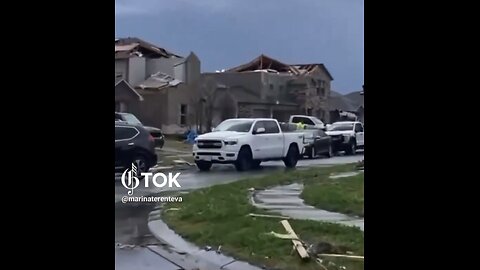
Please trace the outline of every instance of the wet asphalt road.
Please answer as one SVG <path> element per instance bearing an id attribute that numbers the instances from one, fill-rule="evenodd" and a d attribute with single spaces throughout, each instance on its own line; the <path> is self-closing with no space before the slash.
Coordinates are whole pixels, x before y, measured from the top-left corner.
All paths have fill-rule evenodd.
<path id="1" fill-rule="evenodd" d="M 183 171 L 175 171 L 182 173 L 177 179 L 182 188 L 177 188 L 175 187 L 167 190 L 188 190 L 202 188 L 214 185 L 228 183 L 250 177 L 256 177 L 268 174 L 275 171 L 285 170 L 285 167 L 282 161 L 262 162 L 261 169 L 245 172 L 236 172 L 234 165 L 219 165 L 215 164 L 209 172 L 199 172 L 194 165 L 187 170 Z M 343 164 L 357 162 L 365 158 L 361 152 L 356 155 L 352 156 L 337 156 L 330 158 L 321 158 L 300 160 L 297 165 L 297 167 L 303 167 L 329 165 Z M 147 195 L 159 193 L 166 190 L 164 189 L 155 187 L 151 182 L 148 188 L 141 184 L 134 190 L 134 196 L 145 196 Z M 115 203 L 120 202 L 123 196 L 127 195 L 126 190 L 120 182 L 120 174 L 117 174 L 115 178 Z"/>
<path id="2" fill-rule="evenodd" d="M 162 249 L 162 245 L 150 232 L 148 228 L 148 221 L 149 213 L 154 211 L 155 203 L 129 203 L 125 204 L 121 202 L 121 198 L 126 195 L 126 190 L 119 181 L 119 175 L 115 176 L 115 269 L 134 269 L 139 270 L 162 269 L 168 270 L 173 269 L 190 269 L 184 268 L 178 261 L 173 261 L 170 256 L 159 255 L 154 249 Z M 232 182 L 249 177 L 256 177 L 268 174 L 275 171 L 285 170 L 283 162 L 279 161 L 262 163 L 262 168 L 258 170 L 240 173 L 236 171 L 233 165 L 213 165 L 211 172 L 199 172 L 194 166 L 186 171 L 181 171 L 178 181 L 182 187 L 175 190 L 188 190 L 201 188 L 214 185 Z M 330 165 L 350 163 L 359 161 L 363 159 L 363 154 L 358 154 L 354 156 L 338 156 L 330 158 L 321 158 L 310 160 L 302 160 L 296 165 L 299 167 Z M 162 192 L 163 190 L 150 184 L 150 188 L 146 188 L 141 185 L 134 190 L 134 196 L 145 196 Z"/>

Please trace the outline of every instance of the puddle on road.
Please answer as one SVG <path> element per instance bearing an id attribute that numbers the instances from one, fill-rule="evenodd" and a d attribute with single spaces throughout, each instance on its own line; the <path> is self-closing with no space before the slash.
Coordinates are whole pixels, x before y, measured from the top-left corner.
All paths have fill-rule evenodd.
<path id="1" fill-rule="evenodd" d="M 115 242 L 124 245 L 133 245 L 142 246 L 154 244 L 158 244 L 160 242 L 150 233 L 147 223 L 150 212 L 154 209 L 155 205 L 153 204 L 139 204 L 129 203 L 125 204 L 116 204 L 115 211 Z"/>
<path id="2" fill-rule="evenodd" d="M 350 226 L 359 227 L 363 232 L 364 228 L 364 218 L 353 217 L 342 214 L 319 209 L 309 205 L 306 205 L 300 195 L 303 189 L 303 184 L 296 183 L 283 186 L 278 186 L 268 189 L 254 192 L 250 201 L 255 207 L 270 210 L 284 216 L 288 216 L 295 219 L 299 219 L 320 221 L 336 223 Z"/>
<path id="3" fill-rule="evenodd" d="M 220 253 L 216 253 L 216 247 L 212 247 L 213 249 L 209 251 L 200 248 L 184 239 L 167 226 L 160 218 L 160 210 L 155 210 L 150 215 L 151 218 L 148 224 L 150 230 L 155 236 L 163 242 L 167 243 L 172 246 L 174 251 L 180 254 L 188 253 L 188 256 L 194 257 L 195 264 L 201 269 L 214 269 L 237 270 L 260 270 L 261 268 L 254 266 L 246 262 L 240 261 Z"/>

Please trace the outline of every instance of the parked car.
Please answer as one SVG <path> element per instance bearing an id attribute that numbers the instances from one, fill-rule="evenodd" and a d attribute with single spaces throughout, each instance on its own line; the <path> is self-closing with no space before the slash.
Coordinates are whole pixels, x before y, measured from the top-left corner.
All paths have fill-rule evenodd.
<path id="1" fill-rule="evenodd" d="M 306 128 L 310 129 L 314 128 L 315 129 L 324 129 L 325 127 L 324 123 L 320 120 L 317 118 L 313 116 L 301 115 L 291 115 L 289 121 L 289 123 L 297 124 L 297 123 L 301 122 L 306 125 Z"/>
<path id="2" fill-rule="evenodd" d="M 309 157 L 309 158 L 313 158 L 319 155 L 325 155 L 328 157 L 333 157 L 333 150 L 331 142 L 331 137 L 322 130 L 318 129 L 314 129 L 310 130 L 304 130 L 304 139 L 305 155 Z"/>
<path id="3" fill-rule="evenodd" d="M 151 134 L 155 140 L 155 146 L 158 147 L 162 148 L 164 144 L 165 140 L 164 141 L 164 136 L 161 130 L 157 128 L 148 126 L 144 126 L 138 118 L 134 115 L 130 113 L 127 113 L 115 112 L 115 121 L 123 121 L 133 125 L 140 125 L 144 127 Z"/>
<path id="4" fill-rule="evenodd" d="M 132 162 L 133 163 L 137 164 L 137 168 L 138 172 L 146 172 L 157 163 L 157 156 L 155 152 L 155 143 L 154 139 L 148 131 L 142 125 L 133 125 L 128 123 L 117 121 L 119 122 L 115 122 L 115 166 L 127 168 L 131 167 Z"/>
<path id="5" fill-rule="evenodd" d="M 351 155 L 355 154 L 358 148 L 364 148 L 364 130 L 362 122 L 350 121 L 334 122 L 325 133 L 332 137 L 333 152 L 344 151 L 348 154 Z"/>
<path id="6" fill-rule="evenodd" d="M 304 154 L 303 141 L 303 134 L 299 132 L 283 132 L 277 120 L 268 118 L 254 118 L 252 119 L 239 118 L 225 120 L 216 127 L 213 132 L 200 135 L 196 138 L 193 148 L 193 155 L 198 168 L 202 171 L 208 171 L 211 167 L 213 163 L 228 164 L 234 164 L 238 171 L 244 171 L 254 167 L 259 167 L 262 161 L 277 160 L 283 160 L 286 167 L 291 168 L 295 167 L 300 156 Z"/>

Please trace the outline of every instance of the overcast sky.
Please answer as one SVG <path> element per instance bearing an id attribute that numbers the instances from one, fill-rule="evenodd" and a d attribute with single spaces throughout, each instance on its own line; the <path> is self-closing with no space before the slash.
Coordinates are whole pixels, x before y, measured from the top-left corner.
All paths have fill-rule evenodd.
<path id="1" fill-rule="evenodd" d="M 334 78 L 331 89 L 344 93 L 361 90 L 364 74 L 364 0 L 115 0 L 116 37 L 137 37 L 184 56 L 193 51 L 200 58 L 203 72 L 230 68 L 248 62 L 262 53 L 288 64 L 305 63 L 324 63 Z"/>

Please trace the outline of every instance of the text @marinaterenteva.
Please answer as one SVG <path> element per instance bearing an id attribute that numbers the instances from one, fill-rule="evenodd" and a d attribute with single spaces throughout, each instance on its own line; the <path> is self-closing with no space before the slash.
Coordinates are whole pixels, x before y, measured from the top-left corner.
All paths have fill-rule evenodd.
<path id="1" fill-rule="evenodd" d="M 123 203 L 132 202 L 150 202 L 154 203 L 163 202 L 161 203 L 170 202 L 182 202 L 183 198 L 180 196 L 157 196 L 159 197 L 151 196 L 124 196 L 122 197 L 122 201 Z"/>

